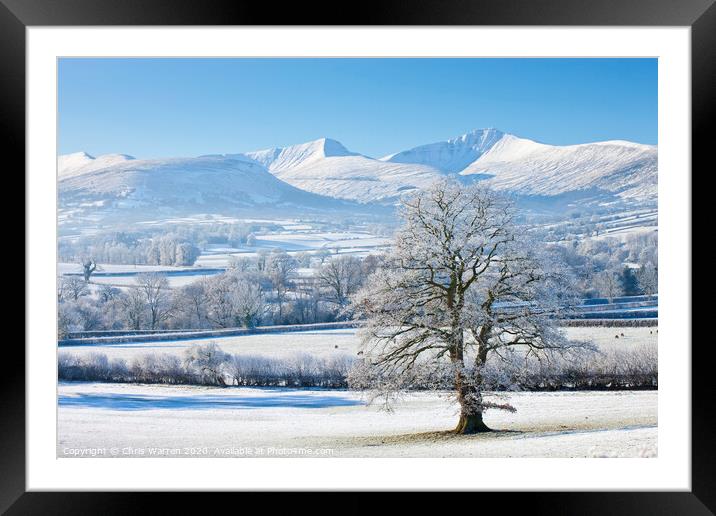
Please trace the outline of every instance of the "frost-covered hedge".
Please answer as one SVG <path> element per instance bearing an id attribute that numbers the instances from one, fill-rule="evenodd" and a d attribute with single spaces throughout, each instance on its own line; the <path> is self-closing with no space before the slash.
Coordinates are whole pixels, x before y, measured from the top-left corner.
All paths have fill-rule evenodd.
<path id="1" fill-rule="evenodd" d="M 479 371 L 484 391 L 525 391 L 654 389 L 658 387 L 658 358 L 656 345 L 644 345 L 627 349 L 614 349 L 585 352 L 567 357 L 558 355 L 538 358 L 519 352 L 504 351 L 501 357 L 489 356 L 486 365 Z M 356 363 L 349 373 L 348 382 L 350 388 L 381 393 L 415 390 L 449 390 L 453 388 L 455 370 L 451 364 L 427 361 L 413 366 L 410 372 L 394 377 L 384 376 L 380 369 L 372 366 L 368 359 Z M 476 371 L 469 366 L 463 369 L 463 375 L 468 378 L 477 378 Z"/>
<path id="2" fill-rule="evenodd" d="M 223 386 L 227 385 L 248 386 L 318 387 L 343 388 L 347 386 L 346 378 L 354 360 L 353 356 L 343 355 L 324 359 L 305 354 L 300 354 L 280 359 L 257 356 L 234 355 L 226 353 L 213 343 L 189 347 L 182 357 L 170 354 L 143 354 L 129 361 L 119 358 L 109 358 L 103 353 L 77 355 L 65 352 L 60 353 L 58 361 L 58 379 L 65 381 L 99 381 L 104 382 L 203 385 Z"/>
<path id="3" fill-rule="evenodd" d="M 76 355 L 66 352 L 60 353 L 58 365 L 58 379 L 65 381 L 87 381 L 227 386 L 352 388 L 358 390 L 368 389 L 383 382 L 399 382 L 404 390 L 449 389 L 453 376 L 448 367 L 437 367 L 432 363 L 417 369 L 411 377 L 392 378 L 377 378 L 366 360 L 344 354 L 327 358 L 316 357 L 308 354 L 299 354 L 286 358 L 227 354 L 213 343 L 189 347 L 182 357 L 170 354 L 147 354 L 138 356 L 128 362 L 123 359 L 109 358 L 103 353 Z M 518 353 L 488 362 L 483 372 L 486 389 L 496 391 L 519 390 L 535 391 L 556 390 L 652 389 L 658 387 L 658 371 L 657 348 L 653 344 L 632 348 L 592 352 L 567 359 L 556 357 L 550 360 L 528 359 Z"/>

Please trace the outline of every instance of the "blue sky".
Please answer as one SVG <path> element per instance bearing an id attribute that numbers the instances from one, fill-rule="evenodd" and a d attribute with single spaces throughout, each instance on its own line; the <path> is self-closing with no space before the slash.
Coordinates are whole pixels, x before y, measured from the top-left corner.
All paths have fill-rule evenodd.
<path id="1" fill-rule="evenodd" d="M 612 139 L 657 144 L 657 59 L 109 59 L 63 58 L 58 64 L 59 154 L 83 150 L 91 154 L 124 153 L 143 158 L 242 152 L 330 137 L 339 140 L 351 150 L 376 157 L 426 143 L 448 139 L 477 128 L 492 127 L 541 142 L 560 145 Z"/>

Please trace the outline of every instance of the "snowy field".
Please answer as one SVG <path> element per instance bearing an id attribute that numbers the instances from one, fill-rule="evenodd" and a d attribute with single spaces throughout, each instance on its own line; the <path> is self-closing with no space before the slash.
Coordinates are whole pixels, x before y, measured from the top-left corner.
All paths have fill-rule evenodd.
<path id="1" fill-rule="evenodd" d="M 456 426 L 455 408 L 446 397 L 433 393 L 420 393 L 407 396 L 390 413 L 366 404 L 359 394 L 347 391 L 280 389 L 186 387 L 89 383 L 64 383 L 59 385 L 59 417 L 57 455 L 61 457 L 87 456 L 108 457 L 188 456 L 221 457 L 611 457 L 615 456 L 652 457 L 657 455 L 657 392 L 510 393 L 508 399 L 517 409 L 516 414 L 488 410 L 485 421 L 497 432 L 482 435 L 458 436 L 444 432 Z"/>
<path id="2" fill-rule="evenodd" d="M 601 392 L 512 393 L 502 396 L 518 409 L 515 414 L 488 410 L 485 421 L 498 432 L 477 436 L 456 436 L 445 432 L 456 425 L 456 407 L 447 396 L 434 393 L 416 393 L 403 398 L 391 414 L 366 403 L 359 393 L 343 390 L 181 386 L 64 382 L 59 385 L 59 412 L 58 456 L 150 456 L 222 456 L 445 457 L 567 457 L 656 456 L 657 443 L 657 391 Z M 181 353 L 193 344 L 214 341 L 226 352 L 280 358 L 303 352 L 322 358 L 338 355 L 356 355 L 359 341 L 353 328 L 277 334 L 267 334 L 183 341 L 63 347 L 60 351 L 81 354 L 97 352 L 126 359 L 146 353 Z M 571 338 L 591 340 L 603 350 L 656 344 L 656 328 L 627 328 L 578 327 L 565 329 Z"/>
<path id="3" fill-rule="evenodd" d="M 129 359 L 140 354 L 155 353 L 170 353 L 179 355 L 192 345 L 199 343 L 215 342 L 223 350 L 232 354 L 247 355 L 260 355 L 273 358 L 287 357 L 297 353 L 304 353 L 323 358 L 344 354 L 355 355 L 359 349 L 359 340 L 354 329 L 337 329 L 299 332 L 245 335 L 228 337 L 156 342 L 71 346 L 62 346 L 61 351 L 79 355 L 100 352 L 110 357 Z M 590 340 L 602 350 L 617 349 L 625 349 L 647 345 L 657 345 L 657 328 L 639 327 L 569 327 L 564 329 L 568 337 L 577 340 Z"/>
<path id="4" fill-rule="evenodd" d="M 364 256 L 379 249 L 384 248 L 390 244 L 390 240 L 383 237 L 378 237 L 366 232 L 337 232 L 294 229 L 287 231 L 258 234 L 254 245 L 234 248 L 223 246 L 210 246 L 200 255 L 195 265 L 199 267 L 226 267 L 232 258 L 241 257 L 255 257 L 258 250 L 282 249 L 292 255 L 301 252 L 309 252 L 323 249 L 328 250 L 333 254 L 351 254 L 359 256 Z"/>

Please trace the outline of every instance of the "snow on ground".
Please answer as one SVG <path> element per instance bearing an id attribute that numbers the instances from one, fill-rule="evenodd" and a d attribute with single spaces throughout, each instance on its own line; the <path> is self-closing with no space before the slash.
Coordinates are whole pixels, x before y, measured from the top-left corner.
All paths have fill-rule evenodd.
<path id="1" fill-rule="evenodd" d="M 566 334 L 570 339 L 579 340 L 587 340 L 593 342 L 600 350 L 636 348 L 647 345 L 657 346 L 658 328 L 654 327 L 569 327 L 564 329 Z"/>
<path id="2" fill-rule="evenodd" d="M 179 288 L 200 280 L 200 279 L 210 277 L 219 273 L 215 271 L 207 271 L 203 273 L 199 270 L 190 274 L 171 274 L 166 277 L 170 289 Z M 125 289 L 132 286 L 136 286 L 136 276 L 96 276 L 91 279 L 92 285 L 110 285 L 121 289 Z"/>
<path id="3" fill-rule="evenodd" d="M 146 265 L 120 264 L 109 264 L 101 263 L 97 269 L 97 273 L 92 275 L 93 282 L 101 273 L 111 274 L 138 273 L 160 272 L 191 271 L 194 267 L 186 266 Z M 82 274 L 82 266 L 77 263 L 70 263 L 62 262 L 57 264 L 58 270 L 58 274 L 62 275 L 67 274 Z"/>
<path id="4" fill-rule="evenodd" d="M 92 277 L 93 283 L 125 287 L 134 283 L 133 274 L 152 272 L 167 273 L 171 288 L 183 286 L 203 276 L 211 276 L 228 267 L 232 259 L 243 257 L 248 258 L 255 258 L 260 250 L 282 249 L 292 255 L 304 252 L 312 252 L 323 249 L 329 250 L 333 254 L 351 254 L 357 256 L 364 256 L 384 248 L 390 244 L 389 238 L 376 236 L 366 231 L 324 231 L 316 229 L 307 224 L 291 223 L 282 221 L 271 221 L 276 224 L 281 222 L 285 230 L 256 235 L 256 243 L 251 246 L 232 247 L 225 244 L 211 244 L 206 247 L 192 266 L 133 265 L 129 264 L 101 264 L 96 273 Z M 58 275 L 81 274 L 82 268 L 78 263 L 58 263 Z M 203 269 L 209 269 L 203 274 Z"/>
<path id="5" fill-rule="evenodd" d="M 310 225 L 283 221 L 271 221 L 277 224 L 281 222 L 286 230 L 257 235 L 255 246 L 230 247 L 225 244 L 210 244 L 201 254 L 193 266 L 134 265 L 130 264 L 101 264 L 96 273 L 92 275 L 91 283 L 98 285 L 109 285 L 124 289 L 135 284 L 135 274 L 157 272 L 166 274 L 170 288 L 179 288 L 205 277 L 209 277 L 219 273 L 230 265 L 232 259 L 242 257 L 255 259 L 259 250 L 282 249 L 293 255 L 303 252 L 311 252 L 326 248 L 333 254 L 349 254 L 362 257 L 383 248 L 389 244 L 389 239 L 376 236 L 366 231 L 323 231 L 315 229 Z M 82 268 L 78 263 L 58 263 L 58 275 L 81 274 Z M 308 275 L 305 270 L 302 275 Z"/>
<path id="6" fill-rule="evenodd" d="M 223 246 L 209 246 L 196 261 L 196 267 L 226 267 L 232 258 L 239 257 L 255 257 L 258 250 L 282 249 L 293 255 L 300 252 L 310 252 L 322 249 L 329 249 L 332 253 L 365 255 L 384 247 L 390 244 L 390 239 L 379 237 L 366 232 L 310 231 L 291 230 L 293 231 L 275 232 L 256 235 L 256 243 L 252 246 L 245 246 L 234 248 Z"/>
<path id="7" fill-rule="evenodd" d="M 515 414 L 489 410 L 485 421 L 497 432 L 474 436 L 459 436 L 443 433 L 456 425 L 456 408 L 446 397 L 436 393 L 415 393 L 401 400 L 390 413 L 365 404 L 359 393 L 347 391 L 200 387 L 87 383 L 61 383 L 58 390 L 59 402 L 57 453 L 59 457 L 86 456 L 112 457 L 182 456 L 231 457 L 249 456 L 276 457 L 519 457 L 656 456 L 657 436 L 657 391 L 630 392 L 510 393 L 507 399 L 518 409 Z"/>
<path id="8" fill-rule="evenodd" d="M 606 392 L 511 393 L 503 396 L 518 409 L 515 414 L 490 410 L 486 415 L 487 424 L 499 432 L 477 436 L 457 436 L 440 433 L 456 425 L 456 408 L 446 396 L 435 393 L 413 393 L 400 401 L 391 414 L 368 405 L 359 393 L 342 390 L 144 385 L 69 382 L 59 384 L 58 456 L 75 456 L 80 453 L 112 456 L 111 448 L 121 449 L 117 456 L 148 456 L 153 453 L 175 456 L 248 456 L 308 456 L 359 457 L 572 457 L 655 456 L 657 443 L 657 391 Z M 215 341 L 227 352 L 276 358 L 304 352 L 319 357 L 357 353 L 359 341 L 353 328 L 303 332 L 266 334 L 196 340 L 64 347 L 59 351 L 80 354 L 99 352 L 126 359 L 145 353 L 180 353 L 193 344 Z M 570 338 L 591 340 L 604 350 L 657 343 L 656 328 L 566 327 Z"/>
<path id="9" fill-rule="evenodd" d="M 226 352 L 243 355 L 260 355 L 275 358 L 288 356 L 298 353 L 306 353 L 320 358 L 346 354 L 354 355 L 358 352 L 360 343 L 355 329 L 326 330 L 233 336 L 228 337 L 156 342 L 71 346 L 63 346 L 60 351 L 76 354 L 84 354 L 100 352 L 110 357 L 129 359 L 140 354 L 153 353 L 163 353 L 182 354 L 184 350 L 197 343 L 215 342 Z M 601 349 L 622 349 L 647 345 L 656 345 L 658 336 L 655 328 L 613 327 L 570 327 L 565 329 L 567 336 L 576 340 L 590 340 Z M 614 338 L 619 334 L 619 339 Z"/>
<path id="10" fill-rule="evenodd" d="M 153 353 L 162 353 L 181 354 L 186 349 L 195 344 L 202 344 L 215 341 L 225 352 L 244 355 L 259 355 L 274 358 L 300 353 L 305 353 L 318 357 L 327 357 L 338 354 L 356 354 L 360 343 L 353 329 L 328 330 L 248 335 L 229 337 L 138 343 L 127 343 L 100 345 L 63 346 L 60 351 L 81 354 L 101 352 L 110 357 L 129 359 L 140 354 Z"/>

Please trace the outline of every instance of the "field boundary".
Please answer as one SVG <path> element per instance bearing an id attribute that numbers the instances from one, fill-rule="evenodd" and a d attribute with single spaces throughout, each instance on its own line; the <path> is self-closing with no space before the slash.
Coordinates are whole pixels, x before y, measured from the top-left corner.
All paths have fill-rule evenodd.
<path id="1" fill-rule="evenodd" d="M 190 340 L 204 338 L 236 336 L 260 334 L 326 330 L 333 329 L 354 328 L 361 324 L 357 321 L 342 321 L 344 322 L 321 323 L 294 325 L 268 326 L 252 328 L 232 328 L 217 330 L 162 331 L 151 333 L 139 333 L 104 336 L 95 336 L 83 338 L 71 338 L 58 340 L 58 347 L 69 346 L 93 345 L 141 342 L 171 341 L 178 340 Z"/>

